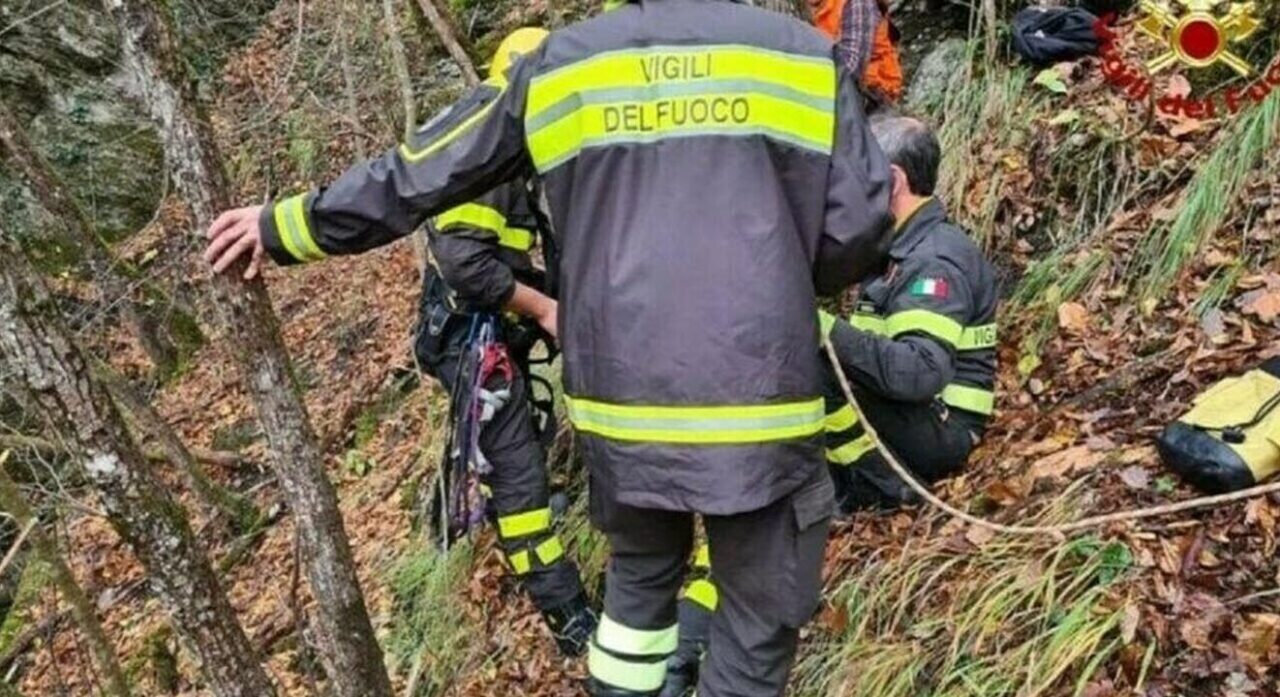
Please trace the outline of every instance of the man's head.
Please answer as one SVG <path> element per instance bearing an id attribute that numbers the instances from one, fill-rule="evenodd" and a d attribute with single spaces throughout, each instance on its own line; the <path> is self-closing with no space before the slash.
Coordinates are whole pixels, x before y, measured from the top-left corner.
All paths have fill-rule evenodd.
<path id="1" fill-rule="evenodd" d="M 893 183 L 891 198 L 891 208 L 895 218 L 900 220 L 918 207 L 922 199 L 932 196 L 936 186 L 941 155 L 938 141 L 928 126 L 916 119 L 898 115 L 886 115 L 871 119 L 871 130 L 891 164 Z"/>

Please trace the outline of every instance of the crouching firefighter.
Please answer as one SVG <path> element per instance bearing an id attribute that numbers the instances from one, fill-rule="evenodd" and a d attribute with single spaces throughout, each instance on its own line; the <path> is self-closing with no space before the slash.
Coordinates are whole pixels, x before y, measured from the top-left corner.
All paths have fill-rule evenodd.
<path id="1" fill-rule="evenodd" d="M 535 267 L 529 252 L 540 237 L 549 266 L 555 259 L 539 207 L 540 190 L 531 180 L 521 177 L 499 186 L 478 199 L 445 212 L 428 222 L 428 243 L 433 262 L 425 274 L 414 354 L 421 368 L 440 381 L 451 395 L 450 434 L 435 495 L 432 521 L 447 541 L 462 536 L 485 515 L 494 521 L 505 558 L 551 630 L 562 653 L 574 656 L 584 653 L 596 625 L 575 564 L 567 558 L 560 537 L 553 532 L 546 461 L 547 448 L 556 429 L 549 401 L 534 400 L 529 364 L 532 348 L 555 332 L 555 301 L 538 289 L 550 291 L 548 275 Z M 502 76 L 515 57 L 536 49 L 548 33 L 539 29 L 520 29 L 508 37 L 499 48 L 490 71 L 492 76 Z"/>
<path id="2" fill-rule="evenodd" d="M 838 503 L 844 513 L 867 508 L 890 508 L 917 500 L 915 493 L 892 471 L 861 423 L 867 418 L 886 445 L 921 483 L 928 485 L 959 471 L 983 434 L 994 407 L 997 285 L 993 268 L 967 233 L 949 222 L 942 204 L 933 196 L 941 153 L 935 135 L 923 124 L 911 118 L 894 116 L 872 120 L 872 131 L 891 163 L 894 179 L 891 205 L 897 222 L 888 261 L 882 270 L 861 285 L 853 314 L 847 321 L 823 314 L 820 324 L 837 354 L 863 412 L 858 414 L 846 401 L 830 367 L 827 394 L 827 461 L 836 487 Z"/>
<path id="3" fill-rule="evenodd" d="M 942 204 L 933 198 L 940 158 L 938 142 L 926 126 L 908 117 L 872 118 L 870 129 L 890 162 L 893 178 L 890 206 L 897 224 L 886 265 L 861 283 L 855 314 L 847 321 L 820 312 L 820 331 L 831 340 L 866 417 L 849 405 L 829 365 L 826 392 L 826 458 L 842 513 L 860 509 L 889 508 L 914 501 L 914 494 L 889 467 L 861 423 L 867 417 L 888 447 L 926 485 L 960 470 L 983 433 L 994 404 L 996 282 L 993 269 L 964 231 L 948 222 Z M 707 625 L 719 602 L 704 546 L 693 559 L 693 579 L 685 587 L 680 598 L 678 647 L 667 663 L 667 675 L 661 697 L 685 697 L 697 682 L 701 658 L 708 645 Z"/>

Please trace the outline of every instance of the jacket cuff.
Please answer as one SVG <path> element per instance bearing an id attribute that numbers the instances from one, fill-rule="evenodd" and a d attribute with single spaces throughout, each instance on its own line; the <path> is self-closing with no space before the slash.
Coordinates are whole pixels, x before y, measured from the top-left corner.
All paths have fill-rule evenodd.
<path id="1" fill-rule="evenodd" d="M 286 266 L 320 260 L 328 256 L 318 247 L 314 234 L 314 228 L 310 221 L 309 209 L 313 194 L 305 193 L 269 203 L 263 207 L 259 223 L 262 243 L 265 250 L 278 265 Z"/>

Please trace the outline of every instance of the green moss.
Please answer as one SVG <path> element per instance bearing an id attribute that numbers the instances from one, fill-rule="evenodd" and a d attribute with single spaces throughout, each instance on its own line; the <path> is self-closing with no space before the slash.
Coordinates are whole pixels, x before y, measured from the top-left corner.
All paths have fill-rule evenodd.
<path id="1" fill-rule="evenodd" d="M 52 574 L 47 564 L 32 558 L 26 565 L 14 596 L 12 606 L 0 627 L 0 653 L 6 651 L 11 643 L 24 628 L 28 620 L 24 612 L 38 602 L 41 591 L 52 583 Z"/>

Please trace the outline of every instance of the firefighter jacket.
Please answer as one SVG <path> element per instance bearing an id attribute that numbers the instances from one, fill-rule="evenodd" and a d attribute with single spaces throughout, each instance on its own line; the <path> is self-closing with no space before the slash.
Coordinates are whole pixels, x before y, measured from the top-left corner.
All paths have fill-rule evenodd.
<path id="1" fill-rule="evenodd" d="M 537 242 L 538 221 L 532 210 L 532 194 L 527 180 L 521 177 L 499 186 L 475 200 L 456 207 L 430 220 L 428 226 L 428 242 L 434 264 L 447 288 L 446 296 L 453 310 L 498 312 L 511 300 L 517 281 L 541 289 L 544 285 L 541 273 L 534 266 L 529 252 Z"/>
<path id="2" fill-rule="evenodd" d="M 850 320 L 828 320 L 830 341 L 850 379 L 860 387 L 890 401 L 919 404 L 938 399 L 979 435 L 994 408 L 994 377 L 996 366 L 996 311 L 998 295 L 994 269 L 965 232 L 947 221 L 943 205 L 931 198 L 899 226 L 885 269 L 863 284 Z M 838 464 L 851 464 L 875 446 L 857 425 L 857 417 L 840 396 L 836 402 L 829 400 L 829 459 Z"/>
<path id="3" fill-rule="evenodd" d="M 552 33 L 544 45 L 422 127 L 409 143 L 348 171 L 329 187 L 277 203 L 263 214 L 263 241 L 273 258 L 285 264 L 365 250 L 411 232 L 419 223 L 514 177 L 536 171 L 544 187 L 559 255 L 559 325 L 566 407 L 590 466 L 594 492 L 632 506 L 729 514 L 758 509 L 793 491 L 820 467 L 824 415 L 815 292 L 835 292 L 879 266 L 889 243 L 889 166 L 865 125 L 857 88 L 833 59 L 831 44 L 813 28 L 777 13 L 721 0 L 640 0 Z"/>

